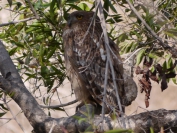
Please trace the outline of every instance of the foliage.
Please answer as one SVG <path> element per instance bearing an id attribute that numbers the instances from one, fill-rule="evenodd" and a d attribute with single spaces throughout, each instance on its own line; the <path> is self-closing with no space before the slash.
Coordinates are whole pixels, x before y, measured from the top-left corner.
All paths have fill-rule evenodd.
<path id="1" fill-rule="evenodd" d="M 90 11 L 95 10 L 95 0 L 87 0 L 83 1 L 79 0 L 53 0 L 49 1 L 37 0 L 31 3 L 37 14 L 40 18 L 36 20 L 36 14 L 31 10 L 30 3 L 24 1 L 8 0 L 8 3 L 5 8 L 11 7 L 11 13 L 13 17 L 11 21 L 18 22 L 14 24 L 8 24 L 5 26 L 1 26 L 0 39 L 6 42 L 6 47 L 8 51 L 19 71 L 24 81 L 28 81 L 32 80 L 34 85 L 33 88 L 34 92 L 44 87 L 47 94 L 52 94 L 43 99 L 44 104 L 49 104 L 54 93 L 57 92 L 57 88 L 61 85 L 66 78 L 63 54 L 64 53 L 62 39 L 62 30 L 64 27 L 68 14 L 74 10 L 83 10 Z M 156 81 L 161 82 L 161 86 L 162 90 L 166 89 L 168 82 L 172 79 L 173 83 L 177 83 L 175 78 L 177 69 L 176 66 L 176 62 L 174 56 L 170 53 L 168 49 L 163 48 L 159 41 L 151 33 L 134 13 L 127 4 L 126 0 L 118 0 L 116 1 L 104 0 L 104 13 L 108 28 L 108 36 L 119 45 L 121 54 L 134 53 L 135 51 L 136 59 L 135 63 L 137 67 L 136 73 L 143 75 L 140 82 L 142 86 L 142 92 L 145 91 L 147 93 L 145 102 L 147 107 L 149 105 L 148 101 L 151 89 L 151 80 L 155 79 Z M 138 10 L 140 15 L 155 33 L 167 44 L 176 48 L 177 22 L 176 23 L 177 13 L 176 0 L 167 1 L 169 0 L 154 0 L 155 6 L 154 8 L 146 3 L 139 3 L 135 0 L 132 2 L 136 10 Z M 0 115 L 0 118 L 7 110 L 2 103 L 0 107 L 3 111 Z M 2 90 L 0 92 L 0 97 L 3 98 Z M 146 64 L 151 60 L 150 66 Z M 152 76 L 146 76 L 151 72 Z M 120 13 L 120 7 L 123 13 Z"/>

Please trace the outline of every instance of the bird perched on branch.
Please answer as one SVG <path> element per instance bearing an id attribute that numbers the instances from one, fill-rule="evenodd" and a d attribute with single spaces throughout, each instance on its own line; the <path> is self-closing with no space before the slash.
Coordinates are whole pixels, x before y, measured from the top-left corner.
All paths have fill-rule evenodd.
<path id="1" fill-rule="evenodd" d="M 77 99 L 84 103 L 90 103 L 97 106 L 103 106 L 103 98 L 105 75 L 106 68 L 106 64 L 107 60 L 112 60 L 112 64 L 115 75 L 116 85 L 117 85 L 117 89 L 120 99 L 121 105 L 125 106 L 129 105 L 137 97 L 132 95 L 132 93 L 127 95 L 128 91 L 125 84 L 123 71 L 123 65 L 119 54 L 119 50 L 115 43 L 109 38 L 109 49 L 111 53 L 111 57 L 108 59 L 105 44 L 103 32 L 100 21 L 99 17 L 93 12 L 79 11 L 75 11 L 69 15 L 66 25 L 63 32 L 63 38 L 65 54 L 65 60 L 67 75 L 71 83 L 71 86 L 75 93 Z M 107 82 L 105 100 L 105 109 L 107 113 L 118 108 L 116 89 L 114 84 L 111 70 L 110 65 L 108 65 Z"/>

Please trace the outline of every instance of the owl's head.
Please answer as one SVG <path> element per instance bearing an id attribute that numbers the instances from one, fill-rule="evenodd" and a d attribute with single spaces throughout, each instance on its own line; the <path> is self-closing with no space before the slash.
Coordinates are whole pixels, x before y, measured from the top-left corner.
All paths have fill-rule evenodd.
<path id="1" fill-rule="evenodd" d="M 81 26 L 85 25 L 89 25 L 92 20 L 93 16 L 94 16 L 94 12 L 90 11 L 89 12 L 87 11 L 76 11 L 72 13 L 68 16 L 67 24 L 70 28 L 75 25 L 77 24 L 77 25 Z M 100 21 L 98 17 L 97 16 L 95 17 L 97 22 Z"/>

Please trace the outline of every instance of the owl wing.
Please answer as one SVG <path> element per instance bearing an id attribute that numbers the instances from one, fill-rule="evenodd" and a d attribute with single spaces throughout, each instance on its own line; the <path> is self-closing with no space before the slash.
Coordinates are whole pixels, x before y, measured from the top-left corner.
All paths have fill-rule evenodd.
<path id="1" fill-rule="evenodd" d="M 74 91 L 77 99 L 82 101 L 86 101 L 90 94 L 86 87 L 86 83 L 87 83 L 86 79 L 83 74 L 80 74 L 78 69 L 79 65 L 77 62 L 77 58 L 75 52 L 74 54 L 73 48 L 75 45 L 72 31 L 71 33 L 67 34 L 64 34 L 63 36 L 64 48 L 65 52 L 64 53 L 65 61 L 66 73 L 71 83 L 71 87 Z M 69 32 L 71 31 L 67 31 L 67 29 L 66 28 L 65 32 Z"/>

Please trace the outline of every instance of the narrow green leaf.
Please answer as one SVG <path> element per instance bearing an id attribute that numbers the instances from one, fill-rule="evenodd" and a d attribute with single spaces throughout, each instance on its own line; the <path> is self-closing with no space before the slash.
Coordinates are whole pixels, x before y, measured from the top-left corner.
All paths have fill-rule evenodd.
<path id="1" fill-rule="evenodd" d="M 177 82 L 176 78 L 171 78 L 173 82 L 173 83 L 177 85 Z"/>
<path id="2" fill-rule="evenodd" d="M 79 125 L 80 124 L 85 121 L 87 121 L 87 119 L 85 118 L 80 118 L 78 121 Z"/>
<path id="3" fill-rule="evenodd" d="M 0 113 L 0 117 L 1 117 L 7 113 Z"/>
<path id="4" fill-rule="evenodd" d="M 55 52 L 56 48 L 53 48 L 48 52 L 47 57 L 47 61 L 51 56 L 52 58 L 52 56 Z"/>
<path id="5" fill-rule="evenodd" d="M 144 48 L 140 50 L 137 55 L 136 60 L 136 65 L 139 65 L 141 62 L 143 58 L 144 54 L 146 50 L 146 48 L 145 50 Z"/>
<path id="6" fill-rule="evenodd" d="M 165 60 L 164 63 L 162 65 L 163 70 L 166 70 L 167 68 L 167 62 Z"/>
<path id="7" fill-rule="evenodd" d="M 9 4 L 10 8 L 12 5 L 12 0 L 7 0 Z"/>
<path id="8" fill-rule="evenodd" d="M 171 57 L 170 57 L 167 62 L 167 69 L 171 68 L 173 66 L 173 62 Z"/>
<path id="9" fill-rule="evenodd" d="M 86 11 L 90 11 L 90 10 L 89 6 L 85 3 L 79 3 L 78 6 L 79 7 L 83 10 Z"/>
<path id="10" fill-rule="evenodd" d="M 115 130 L 111 130 L 104 132 L 107 133 L 132 133 L 132 130 L 128 130 L 120 129 L 113 129 Z"/>
<path id="11" fill-rule="evenodd" d="M 8 51 L 8 52 L 10 56 L 15 54 L 17 52 L 18 48 L 19 47 L 15 47 L 15 48 L 10 49 L 10 51 Z"/>
<path id="12" fill-rule="evenodd" d="M 28 54 L 25 59 L 25 63 L 27 66 L 30 62 L 31 58 L 31 54 Z"/>
<path id="13" fill-rule="evenodd" d="M 157 59 L 159 57 L 154 53 L 150 53 L 147 55 L 151 58 L 153 58 Z"/>
<path id="14" fill-rule="evenodd" d="M 73 8 L 74 9 L 79 10 L 83 10 L 81 8 L 76 5 L 72 4 L 65 4 Z"/>
<path id="15" fill-rule="evenodd" d="M 0 104 L 0 106 L 5 110 L 9 110 L 2 104 Z"/>
<path id="16" fill-rule="evenodd" d="M 48 66 L 41 66 L 41 74 L 43 77 L 47 76 L 50 72 L 48 68 L 46 67 Z"/>
<path id="17" fill-rule="evenodd" d="M 109 1 L 109 5 L 111 9 L 114 13 L 117 13 L 117 11 L 114 7 L 114 5 L 110 2 L 112 1 Z"/>
<path id="18" fill-rule="evenodd" d="M 152 127 L 150 127 L 150 133 L 154 133 L 154 131 Z"/>
<path id="19" fill-rule="evenodd" d="M 66 111 L 64 109 L 57 107 L 53 108 L 51 109 L 62 111 Z"/>

